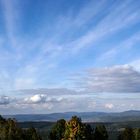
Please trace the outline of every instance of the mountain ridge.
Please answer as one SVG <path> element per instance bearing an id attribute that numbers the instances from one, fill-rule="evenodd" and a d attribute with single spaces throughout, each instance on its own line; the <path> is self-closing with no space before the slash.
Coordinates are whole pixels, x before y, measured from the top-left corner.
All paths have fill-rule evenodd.
<path id="1" fill-rule="evenodd" d="M 50 121 L 54 122 L 58 120 L 63 118 L 67 120 L 71 118 L 71 116 L 73 116 L 75 115 L 81 118 L 83 121 L 88 122 L 113 122 L 130 121 L 140 121 L 140 110 L 127 110 L 129 111 L 117 112 L 66 112 L 58 113 L 42 114 L 23 114 L 7 115 L 2 115 L 6 118 L 14 118 L 18 121 L 22 122 L 27 121 Z"/>

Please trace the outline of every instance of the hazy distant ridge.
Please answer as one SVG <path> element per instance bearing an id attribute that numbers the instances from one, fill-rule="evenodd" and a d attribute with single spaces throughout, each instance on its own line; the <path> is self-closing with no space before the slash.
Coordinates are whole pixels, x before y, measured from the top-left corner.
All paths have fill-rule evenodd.
<path id="1" fill-rule="evenodd" d="M 59 119 L 63 118 L 67 120 L 71 118 L 71 116 L 75 115 L 82 118 L 83 121 L 90 122 L 114 122 L 131 121 L 140 121 L 140 111 L 130 110 L 128 111 L 116 113 L 112 113 L 98 112 L 70 112 L 60 113 L 44 114 L 28 114 L 22 115 L 24 114 L 12 115 L 4 115 L 4 117 L 9 118 L 14 118 L 18 121 L 55 121 Z"/>

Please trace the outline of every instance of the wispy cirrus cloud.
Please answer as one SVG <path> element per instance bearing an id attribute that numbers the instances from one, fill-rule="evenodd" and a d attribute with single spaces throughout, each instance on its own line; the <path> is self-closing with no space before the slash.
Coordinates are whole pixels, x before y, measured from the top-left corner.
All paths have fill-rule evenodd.
<path id="1" fill-rule="evenodd" d="M 51 2 L 47 3 L 43 1 L 36 3 L 33 1 L 27 2 L 4 0 L 0 3 L 3 10 L 0 11 L 4 18 L 5 30 L 0 36 L 0 87 L 1 89 L 0 94 L 7 94 L 4 96 L 0 97 L 1 107 L 6 108 L 8 112 L 13 107 L 17 112 L 21 112 L 19 106 L 23 105 L 22 111 L 25 112 L 33 110 L 34 113 L 39 112 L 40 105 L 42 105 L 41 113 L 45 108 L 49 112 L 56 112 L 56 107 L 61 111 L 68 111 L 77 110 L 82 111 L 82 109 L 89 111 L 96 110 L 121 110 L 121 104 L 125 101 L 124 109 L 131 109 L 129 103 L 136 101 L 133 107 L 139 108 L 137 99 L 129 94 L 133 94 L 136 98 L 140 91 L 139 86 L 140 82 L 139 65 L 139 48 L 138 46 L 140 33 L 138 24 L 140 23 L 140 10 L 139 2 L 131 0 L 117 1 L 110 0 L 93 1 L 87 1 L 83 2 L 79 1 L 72 1 L 64 6 L 65 1 L 60 1 L 62 7 L 56 2 L 54 6 Z M 11 96 L 17 97 L 14 103 L 10 101 Z M 75 73 L 75 77 L 70 77 L 72 80 L 67 79 L 71 73 Z M 129 99 L 125 96 L 121 94 L 124 92 L 129 95 Z M 120 100 L 116 103 L 114 96 Z M 67 90 L 70 87 L 76 90 Z M 123 64 L 128 64 L 134 67 L 132 67 Z M 90 70 L 85 72 L 85 68 Z M 118 94 L 124 99 L 117 96 Z M 136 66 L 138 69 L 134 70 Z"/>
<path id="2" fill-rule="evenodd" d="M 17 23 L 18 19 L 18 13 L 16 8 L 16 4 L 17 4 L 15 0 L 11 2 L 10 0 L 2 0 L 1 2 L 2 4 L 3 12 L 5 20 L 6 33 L 7 33 L 8 38 L 10 41 L 10 43 L 14 46 L 12 47 L 17 47 L 17 41 L 15 36 L 17 35 L 15 34 L 18 22 Z"/>
<path id="3" fill-rule="evenodd" d="M 108 48 L 110 49 L 108 50 L 107 51 L 102 53 L 96 60 L 96 63 L 101 63 L 101 61 L 103 61 L 107 63 L 109 63 L 109 62 L 114 60 L 114 59 L 118 57 L 118 55 L 125 53 L 127 53 L 129 50 L 130 55 L 131 53 L 131 49 L 135 48 L 138 46 L 134 46 L 139 42 L 140 42 L 140 37 L 139 39 L 140 33 L 139 31 L 138 33 L 136 33 L 130 37 L 122 41 L 120 44 L 115 45 L 114 44 L 112 48 Z"/>
<path id="4" fill-rule="evenodd" d="M 89 31 L 82 36 L 81 36 L 76 40 L 72 42 L 72 47 L 73 45 L 75 50 L 85 47 L 90 46 L 93 44 L 98 41 L 101 41 L 104 36 L 104 38 L 106 37 L 108 38 L 122 29 L 128 28 L 129 27 L 137 23 L 139 23 L 139 15 L 140 11 L 136 9 L 135 8 L 136 5 L 132 6 L 131 7 L 132 1 L 127 1 L 129 2 L 126 2 L 115 5 L 112 6 L 112 10 L 110 7 L 111 12 L 106 16 L 97 24 L 96 28 L 93 27 L 93 30 L 91 27 Z M 123 23 L 121 23 L 122 21 L 123 19 Z M 122 13 L 121 15 L 119 14 Z M 118 7 L 116 6 L 118 5 Z M 125 8 L 125 12 L 124 10 Z"/>

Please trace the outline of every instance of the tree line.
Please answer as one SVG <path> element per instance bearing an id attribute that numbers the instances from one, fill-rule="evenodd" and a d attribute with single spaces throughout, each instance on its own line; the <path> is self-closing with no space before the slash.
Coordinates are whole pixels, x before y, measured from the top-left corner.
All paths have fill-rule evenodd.
<path id="1" fill-rule="evenodd" d="M 136 129 L 129 128 L 125 128 L 125 130 L 121 132 L 119 136 L 118 135 L 118 140 L 140 140 L 140 128 L 134 128 Z"/>
<path id="2" fill-rule="evenodd" d="M 49 136 L 50 140 L 108 140 L 108 134 L 106 129 L 104 125 L 100 125 L 95 128 L 95 130 L 88 124 L 82 123 L 81 119 L 76 116 L 74 116 L 68 121 L 66 121 L 63 119 L 57 121 L 53 128 L 52 128 Z"/>
<path id="3" fill-rule="evenodd" d="M 89 124 L 83 123 L 82 123 L 81 119 L 76 116 L 74 116 L 68 121 L 63 120 L 65 119 L 58 120 L 51 130 L 50 134 L 49 135 L 49 139 L 52 140 L 108 140 L 109 136 L 107 131 L 104 125 L 98 125 L 94 128 L 92 128 Z M 118 140 L 140 140 L 140 128 L 134 128 L 136 129 L 129 128 L 125 128 L 124 130 L 119 133 Z"/>
<path id="4" fill-rule="evenodd" d="M 19 127 L 18 126 L 15 119 L 4 119 L 1 115 L 0 118 L 0 140 L 41 140 L 41 138 L 36 131 L 36 129 L 32 127 L 33 128 L 26 129 L 22 129 Z"/>
<path id="5" fill-rule="evenodd" d="M 88 124 L 82 122 L 81 119 L 76 116 L 74 116 L 68 121 L 67 121 L 63 119 L 58 120 L 51 129 L 49 133 L 49 137 L 44 140 L 108 140 L 109 136 L 108 137 L 108 133 L 104 125 L 98 125 L 94 128 L 93 128 Z M 27 129 L 20 128 L 17 124 L 16 120 L 14 119 L 4 119 L 1 115 L 0 117 L 0 140 L 42 140 L 41 136 L 39 134 L 36 129 L 32 127 Z M 136 128 L 134 129 L 130 128 L 126 128 L 122 131 L 121 131 L 118 137 L 118 140 L 140 140 L 140 128 Z"/>

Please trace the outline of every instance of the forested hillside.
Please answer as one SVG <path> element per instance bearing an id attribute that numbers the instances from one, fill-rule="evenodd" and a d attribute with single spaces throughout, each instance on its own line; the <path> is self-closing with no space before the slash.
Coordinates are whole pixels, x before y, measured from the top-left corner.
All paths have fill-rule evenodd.
<path id="1" fill-rule="evenodd" d="M 128 122 L 129 125 L 125 125 L 125 123 L 97 123 L 83 123 L 81 119 L 76 116 L 74 116 L 69 120 L 67 120 L 61 119 L 56 122 L 25 122 L 19 123 L 14 119 L 4 119 L 4 118 L 0 116 L 0 140 L 140 140 L 140 131 L 139 124 L 137 121 L 137 126 L 135 122 L 132 123 Z M 126 127 L 128 126 L 132 126 L 134 128 Z"/>
<path id="2" fill-rule="evenodd" d="M 7 120 L 0 116 L 0 140 L 41 140 L 41 138 L 37 133 L 35 128 L 23 129 L 22 129 L 19 127 L 18 126 L 15 120 L 13 119 L 7 119 Z"/>

